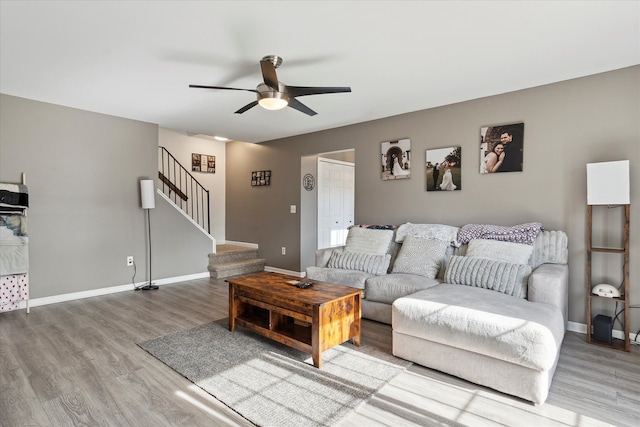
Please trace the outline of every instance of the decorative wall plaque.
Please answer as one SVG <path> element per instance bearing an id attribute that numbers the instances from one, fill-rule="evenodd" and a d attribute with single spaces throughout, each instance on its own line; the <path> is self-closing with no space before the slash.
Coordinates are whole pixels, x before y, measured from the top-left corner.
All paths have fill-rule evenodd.
<path id="1" fill-rule="evenodd" d="M 308 191 L 312 191 L 314 189 L 315 185 L 315 179 L 313 175 L 309 173 L 308 173 L 304 175 L 303 180 L 303 185 L 304 189 Z"/>

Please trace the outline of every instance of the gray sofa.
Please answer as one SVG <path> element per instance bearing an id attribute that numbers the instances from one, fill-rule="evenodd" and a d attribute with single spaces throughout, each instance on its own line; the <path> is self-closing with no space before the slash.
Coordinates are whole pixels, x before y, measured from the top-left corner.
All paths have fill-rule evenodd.
<path id="1" fill-rule="evenodd" d="M 455 240 L 458 227 L 407 223 L 394 230 L 384 230 L 385 238 L 391 235 L 386 248 L 379 230 L 364 231 L 351 229 L 345 247 L 320 249 L 316 254 L 316 265 L 307 268 L 307 278 L 352 286 L 363 290 L 362 317 L 392 325 L 394 355 L 536 403 L 543 403 L 546 399 L 558 358 L 567 323 L 568 296 L 567 235 L 561 231 L 537 231 L 529 245 L 482 238 L 461 244 Z M 372 253 L 366 253 L 370 241 Z"/>

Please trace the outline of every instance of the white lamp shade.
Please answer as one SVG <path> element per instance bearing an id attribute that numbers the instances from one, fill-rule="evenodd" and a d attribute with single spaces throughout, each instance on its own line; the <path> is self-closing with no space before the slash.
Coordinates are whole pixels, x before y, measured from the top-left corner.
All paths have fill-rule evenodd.
<path id="1" fill-rule="evenodd" d="M 594 163 L 587 164 L 587 205 L 621 205 L 630 204 L 630 197 L 629 160 Z"/>
<path id="2" fill-rule="evenodd" d="M 141 198 L 141 204 L 143 209 L 151 209 L 155 208 L 154 185 L 154 180 L 140 180 Z"/>

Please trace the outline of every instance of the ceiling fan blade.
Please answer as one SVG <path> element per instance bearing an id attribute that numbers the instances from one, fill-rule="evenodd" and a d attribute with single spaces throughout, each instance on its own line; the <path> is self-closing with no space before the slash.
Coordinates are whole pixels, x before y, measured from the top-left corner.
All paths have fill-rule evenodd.
<path id="1" fill-rule="evenodd" d="M 274 64 L 271 61 L 265 60 L 260 61 L 260 62 L 264 83 L 273 89 L 277 91 L 279 87 L 278 82 L 276 71 Z"/>
<path id="2" fill-rule="evenodd" d="M 287 86 L 288 94 L 293 97 L 311 95 L 321 94 L 336 93 L 340 93 L 351 92 L 351 87 L 313 87 L 291 86 Z"/>
<path id="3" fill-rule="evenodd" d="M 296 99 L 292 97 L 289 101 L 289 105 L 288 106 L 299 111 L 304 113 L 310 116 L 313 116 L 317 114 L 317 113 Z"/>
<path id="4" fill-rule="evenodd" d="M 240 110 L 235 111 L 235 114 L 241 114 L 254 107 L 257 105 L 258 105 L 258 101 L 254 101 L 250 103 L 239 109 Z"/>
<path id="5" fill-rule="evenodd" d="M 253 89 L 234 88 L 228 87 L 214 86 L 194 85 L 189 85 L 190 88 L 194 88 L 215 89 L 228 90 L 247 91 L 257 93 L 258 93 L 257 90 Z"/>

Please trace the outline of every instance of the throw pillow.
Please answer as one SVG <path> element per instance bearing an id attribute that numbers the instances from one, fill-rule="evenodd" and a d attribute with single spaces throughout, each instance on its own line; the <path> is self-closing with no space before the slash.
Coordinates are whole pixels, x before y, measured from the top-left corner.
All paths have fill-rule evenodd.
<path id="1" fill-rule="evenodd" d="M 370 254 L 359 252 L 355 252 L 344 250 L 333 250 L 331 256 L 327 264 L 329 268 L 334 268 L 361 271 L 376 275 L 381 275 L 386 273 L 390 262 L 390 254 L 380 255 Z"/>
<path id="2" fill-rule="evenodd" d="M 497 261 L 485 258 L 452 256 L 449 261 L 445 274 L 445 283 L 458 284 L 483 288 L 500 292 L 519 298 L 527 298 L 527 286 L 528 278 L 532 270 L 530 266 L 525 264 L 519 264 Z"/>
<path id="3" fill-rule="evenodd" d="M 530 257 L 533 251 L 533 246 L 524 244 L 484 239 L 476 239 L 470 241 L 467 248 L 466 256 L 473 257 L 487 258 L 512 263 L 523 264 L 527 264 Z"/>
<path id="4" fill-rule="evenodd" d="M 381 255 L 386 254 L 393 237 L 394 231 L 392 230 L 386 230 L 370 229 L 357 227 L 353 227 L 349 229 L 346 241 L 345 250 L 353 252 L 367 253 Z"/>
<path id="5" fill-rule="evenodd" d="M 443 262 L 446 250 L 449 243 L 445 241 L 429 239 L 421 239 L 407 234 L 393 266 L 392 273 L 406 273 L 419 275 L 431 278 L 435 278 Z"/>

